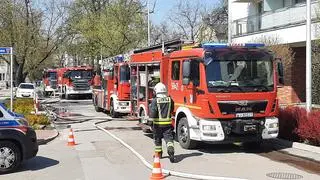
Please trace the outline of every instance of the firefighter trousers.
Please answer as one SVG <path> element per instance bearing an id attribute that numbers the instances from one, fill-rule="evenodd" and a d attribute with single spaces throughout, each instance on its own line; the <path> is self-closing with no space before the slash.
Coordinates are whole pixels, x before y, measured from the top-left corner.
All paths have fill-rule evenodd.
<path id="1" fill-rule="evenodd" d="M 174 138 L 173 131 L 173 127 L 171 126 L 162 126 L 154 125 L 153 133 L 155 145 L 155 152 L 160 153 L 162 153 L 162 138 L 165 140 L 168 152 L 168 154 L 174 154 L 174 146 L 173 142 Z"/>

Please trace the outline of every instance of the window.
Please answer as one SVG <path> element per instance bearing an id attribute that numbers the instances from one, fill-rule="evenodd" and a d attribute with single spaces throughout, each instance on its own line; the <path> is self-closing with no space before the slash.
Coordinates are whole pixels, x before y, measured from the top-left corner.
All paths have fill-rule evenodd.
<path id="1" fill-rule="evenodd" d="M 190 81 L 191 80 L 195 86 L 199 86 L 200 82 L 200 76 L 199 65 L 199 61 L 195 60 L 192 60 L 191 63 L 191 77 Z"/>
<path id="2" fill-rule="evenodd" d="M 295 4 L 301 3 L 305 3 L 307 1 L 305 0 L 295 0 L 295 2 L 294 0 Z"/>
<path id="3" fill-rule="evenodd" d="M 172 68 L 171 73 L 172 71 L 172 78 L 171 76 L 172 80 L 178 80 L 180 79 L 179 75 L 180 77 L 180 61 L 173 61 L 172 64 Z"/>
<path id="4" fill-rule="evenodd" d="M 0 111 L 0 118 L 2 118 L 4 116 L 1 110 Z"/>

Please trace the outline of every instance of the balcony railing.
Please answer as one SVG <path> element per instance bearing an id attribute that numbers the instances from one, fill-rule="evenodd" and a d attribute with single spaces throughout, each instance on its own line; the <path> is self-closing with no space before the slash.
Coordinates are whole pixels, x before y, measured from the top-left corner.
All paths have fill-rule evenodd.
<path id="1" fill-rule="evenodd" d="M 266 31 L 274 29 L 286 28 L 286 27 L 304 24 L 306 20 L 306 4 L 299 4 L 294 6 L 282 8 L 274 11 L 266 12 L 261 15 L 256 15 L 243 18 L 232 21 L 232 36 L 241 36 L 261 31 Z M 311 7 L 311 16 L 312 20 L 317 20 L 317 14 L 320 15 L 319 2 L 312 2 Z"/>

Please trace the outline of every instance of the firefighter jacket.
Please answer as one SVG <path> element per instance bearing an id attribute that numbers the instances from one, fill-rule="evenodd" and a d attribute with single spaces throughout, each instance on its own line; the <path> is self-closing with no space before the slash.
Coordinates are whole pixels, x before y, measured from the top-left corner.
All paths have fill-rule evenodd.
<path id="1" fill-rule="evenodd" d="M 149 117 L 152 122 L 153 120 L 153 124 L 155 125 L 164 126 L 171 126 L 172 121 L 171 118 L 171 113 L 173 112 L 174 108 L 174 103 L 171 97 L 155 97 L 150 105 L 150 111 Z"/>

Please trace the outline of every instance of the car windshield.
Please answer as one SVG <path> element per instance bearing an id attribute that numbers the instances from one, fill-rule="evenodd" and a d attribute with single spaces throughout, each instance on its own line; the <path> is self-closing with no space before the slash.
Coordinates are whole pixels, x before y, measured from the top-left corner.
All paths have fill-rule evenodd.
<path id="1" fill-rule="evenodd" d="M 69 77 L 72 79 L 91 79 L 92 77 L 92 71 L 90 70 L 75 70 L 73 71 L 68 71 L 70 72 Z"/>
<path id="2" fill-rule="evenodd" d="M 31 84 L 20 84 L 19 88 L 22 89 L 34 89 L 34 86 Z"/>
<path id="3" fill-rule="evenodd" d="M 130 79 L 130 70 L 128 65 L 124 65 L 120 67 L 120 81 L 123 82 L 128 82 Z"/>
<path id="4" fill-rule="evenodd" d="M 204 62 L 206 66 L 206 77 L 208 88 L 210 92 L 238 92 L 267 91 L 272 91 L 274 86 L 273 77 L 273 69 L 272 56 L 268 52 L 264 51 L 247 51 L 225 50 L 223 51 L 207 52 L 205 57 Z"/>

